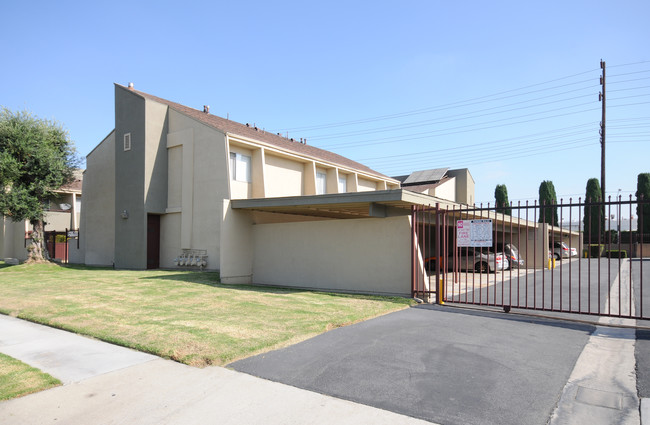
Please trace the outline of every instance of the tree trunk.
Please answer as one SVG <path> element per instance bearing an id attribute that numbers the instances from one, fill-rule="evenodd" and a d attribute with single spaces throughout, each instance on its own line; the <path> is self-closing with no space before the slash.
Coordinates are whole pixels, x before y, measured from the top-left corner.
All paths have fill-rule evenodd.
<path id="1" fill-rule="evenodd" d="M 44 232 L 44 226 L 42 220 L 36 220 L 33 225 L 32 242 L 28 248 L 29 254 L 27 262 L 30 263 L 38 263 L 45 262 L 49 261 L 49 255 L 47 249 Z"/>

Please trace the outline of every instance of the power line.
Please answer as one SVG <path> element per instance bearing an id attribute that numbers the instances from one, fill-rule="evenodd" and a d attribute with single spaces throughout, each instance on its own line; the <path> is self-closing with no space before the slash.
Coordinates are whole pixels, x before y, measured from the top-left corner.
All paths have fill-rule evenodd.
<path id="1" fill-rule="evenodd" d="M 394 143 L 401 141 L 405 141 L 422 139 L 430 137 L 439 137 L 459 134 L 483 130 L 528 123 L 532 122 L 588 112 L 593 112 L 602 108 L 597 107 L 577 111 L 567 112 L 560 114 L 535 118 L 502 124 L 496 125 L 485 125 L 495 122 L 506 121 L 510 119 L 522 118 L 536 114 L 528 114 L 516 117 L 497 120 L 447 128 L 443 129 L 416 133 L 412 133 L 388 137 L 362 140 L 353 143 L 345 142 L 336 144 L 320 146 L 324 149 L 346 149 L 367 146 Z M 650 104 L 650 102 L 639 102 L 627 104 L 610 105 L 610 108 L 617 108 Z M 563 107 L 541 112 L 542 113 L 557 112 L 571 107 Z M 484 127 L 475 127 L 482 125 Z M 618 98 L 621 100 L 626 98 Z M 574 105 L 573 107 L 581 105 Z M 582 105 L 590 104 L 588 103 Z"/>
<path id="2" fill-rule="evenodd" d="M 515 154 L 500 154 L 497 156 L 492 156 L 488 158 L 477 158 L 470 160 L 466 160 L 462 158 L 463 162 L 461 166 L 465 167 L 469 165 L 484 164 L 509 160 L 534 156 L 539 157 L 541 153 L 537 152 L 525 152 L 527 153 Z M 554 154 L 557 152 L 578 149 L 585 147 L 592 146 L 596 143 L 593 138 L 589 138 L 593 141 L 574 146 L 559 148 L 555 149 L 551 152 L 546 149 L 541 152 L 547 152 L 546 155 Z M 407 165 L 399 167 L 388 167 L 389 170 L 395 169 L 400 171 L 387 173 L 393 175 L 400 174 L 401 170 L 405 170 L 408 166 L 408 173 L 412 169 Z M 446 160 L 446 166 L 451 166 L 454 164 L 450 164 Z M 433 161 L 428 161 L 427 163 L 433 163 Z M 382 172 L 386 173 L 384 169 Z"/>
<path id="3" fill-rule="evenodd" d="M 407 116 L 456 107 L 472 105 L 487 98 L 489 102 L 495 100 L 495 96 L 499 96 L 510 93 L 542 85 L 564 80 L 593 72 L 598 69 L 592 69 L 590 70 L 555 79 L 529 85 L 492 94 L 441 105 L 422 108 L 404 112 L 377 116 L 363 119 L 345 121 L 309 126 L 305 126 L 282 129 L 280 132 L 293 131 L 303 131 L 326 128 L 350 125 Z M 564 87 L 570 85 L 591 81 L 590 79 L 545 89 L 543 90 L 547 90 Z M 541 90 L 515 95 L 518 96 L 537 92 Z M 514 96 L 498 98 L 500 100 Z"/>
<path id="4" fill-rule="evenodd" d="M 544 140 L 548 138 L 553 138 L 584 133 L 586 131 L 574 132 L 570 133 L 558 134 L 564 131 L 587 127 L 591 128 L 596 122 L 590 122 L 584 124 L 576 125 L 554 130 L 507 138 L 477 143 L 427 151 L 396 155 L 392 155 L 377 157 L 365 158 L 359 159 L 362 161 L 399 157 L 432 153 L 438 153 L 452 150 L 463 149 L 485 146 L 491 146 L 516 141 L 521 142 L 529 139 L 534 136 L 536 141 Z M 540 139 L 539 136 L 545 136 L 543 135 L 549 135 Z"/>
<path id="5" fill-rule="evenodd" d="M 311 136 L 310 140 L 324 140 L 344 136 L 370 134 L 387 130 L 410 128 L 443 123 L 465 120 L 516 111 L 523 109 L 527 109 L 554 104 L 570 100 L 574 100 L 583 98 L 592 97 L 593 93 L 583 95 L 565 99 L 561 99 L 550 102 L 541 103 L 518 108 L 509 109 L 501 111 L 482 114 L 478 113 L 511 106 L 518 105 L 532 101 L 533 100 L 529 100 L 501 106 L 483 109 L 476 111 L 453 115 L 446 116 L 432 119 L 376 128 L 372 130 L 359 130 L 351 132 L 339 133 Z M 546 98 L 554 96 L 554 95 L 542 97 Z"/>
<path id="6" fill-rule="evenodd" d="M 496 149 L 473 152 L 469 153 L 465 151 L 453 153 L 445 155 L 435 156 L 435 158 L 405 159 L 389 163 L 388 169 L 393 169 L 407 163 L 411 166 L 419 164 L 430 164 L 431 162 L 446 163 L 461 160 L 465 163 L 470 163 L 477 160 L 484 161 L 491 159 L 497 159 L 502 160 L 521 157 L 521 155 L 528 156 L 536 155 L 542 152 L 556 152 L 559 148 L 566 149 L 567 146 L 577 145 L 582 146 L 591 145 L 595 143 L 595 138 L 592 136 L 577 139 L 560 141 L 553 143 L 549 143 L 532 148 L 527 148 L 525 154 L 510 151 L 506 149 Z M 376 163 L 370 163 L 374 167 L 380 168 L 374 164 Z"/>
<path id="7" fill-rule="evenodd" d="M 494 121 L 484 122 L 462 126 L 452 127 L 440 130 L 404 135 L 399 140 L 380 141 L 384 139 L 371 139 L 366 143 L 345 143 L 334 145 L 330 145 L 323 148 L 328 149 L 336 147 L 340 149 L 363 146 L 384 144 L 399 141 L 413 140 L 430 137 L 439 137 L 459 134 L 483 130 L 498 128 L 548 119 L 563 117 L 570 115 L 578 114 L 586 112 L 592 112 L 600 109 L 599 107 L 570 112 L 566 112 L 562 114 L 536 118 L 496 125 L 486 125 L 494 122 L 503 121 L 508 119 Z M 553 111 L 558 111 L 567 108 L 559 108 Z M 469 127 L 477 127 L 475 128 L 467 128 Z M 414 137 L 421 135 L 421 137 Z M 378 142 L 375 140 L 381 140 Z"/>

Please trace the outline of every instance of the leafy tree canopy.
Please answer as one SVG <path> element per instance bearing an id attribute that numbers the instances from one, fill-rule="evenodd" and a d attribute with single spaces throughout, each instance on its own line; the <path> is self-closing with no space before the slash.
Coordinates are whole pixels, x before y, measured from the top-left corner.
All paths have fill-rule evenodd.
<path id="1" fill-rule="evenodd" d="M 35 231 L 42 230 L 44 213 L 43 202 L 52 196 L 54 191 L 72 180 L 74 169 L 80 164 L 73 145 L 67 133 L 59 124 L 33 116 L 27 111 L 13 112 L 3 107 L 0 113 L 0 214 L 14 221 L 31 220 L 35 227 Z"/>

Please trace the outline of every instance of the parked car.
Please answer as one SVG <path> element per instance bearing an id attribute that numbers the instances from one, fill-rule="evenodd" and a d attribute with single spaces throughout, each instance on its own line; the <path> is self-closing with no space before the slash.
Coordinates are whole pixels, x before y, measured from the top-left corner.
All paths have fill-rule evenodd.
<path id="1" fill-rule="evenodd" d="M 510 268 L 524 268 L 525 261 L 520 258 L 518 249 L 516 245 L 508 243 L 507 244 L 497 243 L 497 251 L 503 252 L 506 256 L 509 263 Z"/>
<path id="2" fill-rule="evenodd" d="M 563 258 L 568 258 L 573 257 L 578 255 L 576 248 L 569 248 L 565 242 L 555 241 L 553 244 L 553 255 L 557 261 Z"/>
<path id="3" fill-rule="evenodd" d="M 507 270 L 509 266 L 509 262 L 505 255 L 501 252 L 493 253 L 490 248 L 480 247 L 459 247 L 455 257 L 457 264 L 457 270 L 461 271 L 472 270 L 478 272 L 483 273 Z M 436 257 L 430 257 L 425 259 L 425 268 L 429 271 L 435 271 L 437 261 Z M 447 262 L 449 271 L 454 269 L 454 253 L 448 255 Z"/>

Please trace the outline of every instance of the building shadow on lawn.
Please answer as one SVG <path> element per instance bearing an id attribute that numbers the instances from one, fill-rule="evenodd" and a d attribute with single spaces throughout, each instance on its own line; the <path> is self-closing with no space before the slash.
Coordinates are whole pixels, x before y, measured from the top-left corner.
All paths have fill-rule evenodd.
<path id="1" fill-rule="evenodd" d="M 305 288 L 298 288 L 256 284 L 224 284 L 218 281 L 220 277 L 218 272 L 189 272 L 178 274 L 142 277 L 143 280 L 171 280 L 210 286 L 217 288 L 222 288 L 243 291 L 272 294 L 311 293 L 316 293 L 333 297 L 342 298 L 349 298 L 369 300 L 380 300 L 384 301 L 392 299 L 400 300 L 404 300 L 404 297 L 394 296 L 387 296 L 357 293 L 331 292 L 330 291 Z"/>

